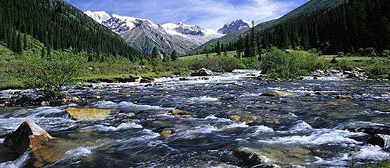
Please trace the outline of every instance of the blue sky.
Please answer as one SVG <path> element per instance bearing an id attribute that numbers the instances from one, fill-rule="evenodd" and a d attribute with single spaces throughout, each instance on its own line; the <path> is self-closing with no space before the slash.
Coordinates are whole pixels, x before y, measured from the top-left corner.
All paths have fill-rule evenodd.
<path id="1" fill-rule="evenodd" d="M 265 21 L 277 18 L 283 15 L 310 0 L 65 0 L 83 11 L 91 10 L 92 11 L 105 11 L 110 14 L 116 14 L 149 19 L 156 23 L 160 24 L 179 21 L 188 24 L 196 24 L 206 28 L 217 29 L 221 27 L 225 24 L 238 19 L 242 19 L 250 21 L 255 20 L 256 24 Z"/>

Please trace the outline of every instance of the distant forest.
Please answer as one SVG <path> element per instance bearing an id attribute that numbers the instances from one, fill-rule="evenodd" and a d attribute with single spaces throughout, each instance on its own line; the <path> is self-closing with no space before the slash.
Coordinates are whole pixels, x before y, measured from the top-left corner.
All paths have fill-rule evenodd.
<path id="1" fill-rule="evenodd" d="M 290 48 L 295 49 L 298 47 L 308 50 L 314 48 L 320 50 L 324 53 L 330 54 L 334 54 L 341 51 L 351 53 L 357 52 L 359 49 L 374 48 L 379 51 L 390 49 L 390 0 L 349 0 L 348 3 L 342 3 L 333 8 L 325 7 L 321 8 L 295 16 L 287 20 L 281 21 L 278 20 L 274 21 L 274 25 L 260 31 L 256 31 L 257 29 L 250 30 L 238 40 L 223 44 L 218 42 L 213 48 L 204 48 L 203 53 L 223 51 L 230 51 L 237 50 L 243 52 L 247 56 L 254 55 L 250 51 L 265 49 L 273 46 L 281 48 Z"/>
<path id="2" fill-rule="evenodd" d="M 16 52 L 20 52 L 22 42 L 25 37 L 22 37 L 21 32 L 32 36 L 45 44 L 47 49 L 61 50 L 71 48 L 81 51 L 87 52 L 95 56 L 110 55 L 114 56 L 119 55 L 123 56 L 132 60 L 143 55 L 139 51 L 127 45 L 122 38 L 89 18 L 76 8 L 68 4 L 62 0 L 0 0 L 0 41 L 3 41 L 7 47 Z"/>

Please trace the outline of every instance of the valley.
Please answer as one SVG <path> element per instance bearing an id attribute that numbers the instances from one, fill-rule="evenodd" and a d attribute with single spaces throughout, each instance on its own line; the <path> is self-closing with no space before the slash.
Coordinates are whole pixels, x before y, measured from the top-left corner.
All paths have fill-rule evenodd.
<path id="1" fill-rule="evenodd" d="M 390 159 L 390 19 L 390 2 L 383 0 L 321 0 L 248 2 L 193 1 L 189 2 L 157 1 L 96 2 L 88 0 L 82 2 L 58 0 L 0 0 L 0 167 L 10 168 L 55 167 L 67 168 L 76 167 L 92 167 L 96 168 L 115 167 L 258 167 L 262 168 L 301 167 L 341 167 L 388 168 Z M 258 23 L 246 21 L 248 16 L 262 17 L 271 14 L 276 17 L 255 18 Z M 161 7 L 163 13 L 156 16 Z M 290 4 L 300 4 L 292 8 Z"/>

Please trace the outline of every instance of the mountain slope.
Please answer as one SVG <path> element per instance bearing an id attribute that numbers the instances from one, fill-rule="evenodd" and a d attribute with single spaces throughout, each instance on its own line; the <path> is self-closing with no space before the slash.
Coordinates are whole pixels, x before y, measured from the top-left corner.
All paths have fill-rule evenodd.
<path id="1" fill-rule="evenodd" d="M 27 33 L 38 39 L 48 47 L 56 49 L 66 49 L 71 47 L 80 51 L 87 51 L 92 54 L 97 56 L 101 54 L 110 55 L 116 55 L 118 54 L 132 59 L 143 55 L 140 52 L 130 47 L 117 35 L 94 21 L 78 9 L 68 4 L 62 0 L 6 0 L 0 0 L 0 32 L 15 30 Z"/>
<path id="2" fill-rule="evenodd" d="M 222 36 L 222 35 L 210 30 L 204 29 L 196 25 L 187 25 L 179 22 L 177 23 L 169 23 L 161 25 L 156 24 L 149 20 L 114 14 L 110 15 L 105 12 L 100 11 L 96 12 L 86 11 L 85 14 L 89 15 L 93 19 L 105 26 L 125 39 L 129 45 L 141 51 L 145 54 L 150 55 L 155 46 L 159 48 L 160 53 L 171 54 L 175 49 L 179 55 L 183 55 L 190 51 L 194 50 L 195 48 L 211 39 Z"/>
<path id="3" fill-rule="evenodd" d="M 306 49 L 317 48 L 328 54 L 334 54 L 340 51 L 349 52 L 355 52 L 361 48 L 368 48 L 372 47 L 379 50 L 390 49 L 390 1 L 386 0 L 312 0 L 282 17 L 279 19 L 260 24 L 255 27 L 255 31 L 263 46 L 264 47 L 276 46 L 282 48 L 293 48 L 300 46 Z M 224 43 L 233 42 L 237 41 L 240 37 L 244 37 L 251 32 L 246 30 L 238 35 L 229 35 L 211 41 L 198 48 L 197 51 L 201 51 L 203 47 L 212 47 L 218 40 Z"/>

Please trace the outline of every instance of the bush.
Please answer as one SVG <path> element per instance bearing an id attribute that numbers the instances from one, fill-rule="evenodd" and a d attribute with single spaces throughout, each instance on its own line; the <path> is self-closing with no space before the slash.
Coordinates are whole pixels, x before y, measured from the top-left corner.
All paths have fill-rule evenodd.
<path id="1" fill-rule="evenodd" d="M 272 48 L 268 53 L 264 55 L 261 64 L 261 69 L 266 72 L 269 73 L 271 78 L 291 79 L 301 75 L 306 75 L 312 71 L 320 69 L 324 69 L 328 66 L 326 61 L 324 59 L 318 58 L 316 54 L 312 54 L 307 52 L 299 51 L 294 51 L 290 54 L 276 48 Z"/>
<path id="2" fill-rule="evenodd" d="M 382 52 L 382 56 L 385 57 L 389 57 L 390 59 L 390 50 L 383 50 Z"/>
<path id="3" fill-rule="evenodd" d="M 41 58 L 39 55 L 31 59 L 26 67 L 25 73 L 26 77 L 26 85 L 36 89 L 34 90 L 46 100 L 53 101 L 63 98 L 62 87 L 74 83 L 75 79 L 79 73 L 81 68 L 81 64 L 86 62 L 87 60 L 86 54 L 78 54 L 72 50 L 68 50 L 65 52 L 61 52 L 55 55 L 50 58 Z"/>
<path id="4" fill-rule="evenodd" d="M 339 52 L 337 53 L 338 57 L 344 57 L 345 56 L 344 52 Z"/>
<path id="5" fill-rule="evenodd" d="M 341 70 L 350 71 L 354 70 L 354 69 L 356 66 L 355 62 L 348 60 L 342 60 L 338 62 L 337 65 L 338 69 Z"/>
<path id="6" fill-rule="evenodd" d="M 339 62 L 337 61 L 336 56 L 334 56 L 331 61 L 331 63 L 335 64 Z"/>

